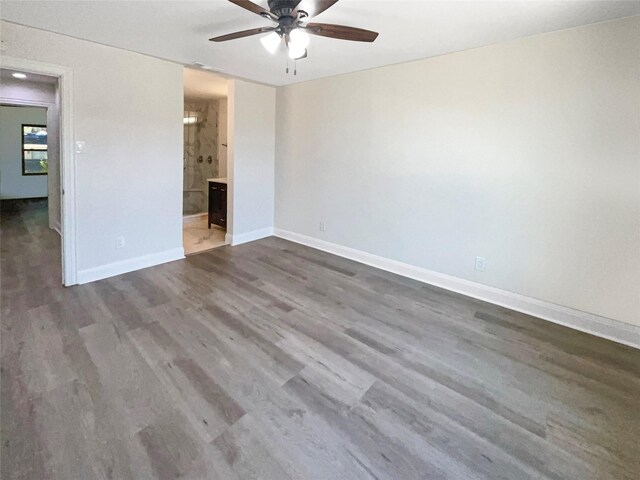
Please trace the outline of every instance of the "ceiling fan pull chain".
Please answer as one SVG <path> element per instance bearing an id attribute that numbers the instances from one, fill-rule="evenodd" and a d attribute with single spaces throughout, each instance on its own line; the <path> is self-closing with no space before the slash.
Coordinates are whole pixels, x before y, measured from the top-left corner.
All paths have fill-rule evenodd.
<path id="1" fill-rule="evenodd" d="M 287 57 L 286 64 L 286 74 L 290 73 L 289 72 L 289 60 Z"/>
<path id="2" fill-rule="evenodd" d="M 297 76 L 297 60 L 298 59 L 294 60 L 294 76 Z"/>

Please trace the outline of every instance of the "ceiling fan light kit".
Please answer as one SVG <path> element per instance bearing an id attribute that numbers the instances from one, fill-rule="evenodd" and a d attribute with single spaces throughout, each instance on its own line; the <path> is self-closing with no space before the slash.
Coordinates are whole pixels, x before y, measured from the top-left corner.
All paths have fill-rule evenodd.
<path id="1" fill-rule="evenodd" d="M 281 42 L 281 38 L 279 34 L 274 31 L 263 37 L 260 40 L 264 48 L 271 54 L 275 54 L 279 47 Z"/>
<path id="2" fill-rule="evenodd" d="M 233 3 L 264 18 L 277 23 L 275 27 L 262 27 L 233 33 L 211 38 L 210 41 L 221 42 L 266 33 L 260 40 L 264 48 L 271 54 L 275 54 L 284 40 L 289 58 L 296 61 L 307 57 L 307 48 L 310 42 L 309 34 L 338 39 L 372 43 L 378 36 L 377 32 L 346 26 L 316 23 L 307 23 L 308 19 L 321 13 L 335 4 L 339 0 L 268 0 L 269 11 L 248 0 L 228 0 Z"/>
<path id="3" fill-rule="evenodd" d="M 290 41 L 298 45 L 302 48 L 306 48 L 309 44 L 310 40 L 309 36 L 306 31 L 300 28 L 298 28 L 291 31 L 289 35 Z"/>
<path id="4" fill-rule="evenodd" d="M 294 60 L 298 60 L 306 57 L 307 53 L 306 49 L 305 48 L 295 44 L 289 43 L 288 48 L 288 55 L 290 59 Z"/>

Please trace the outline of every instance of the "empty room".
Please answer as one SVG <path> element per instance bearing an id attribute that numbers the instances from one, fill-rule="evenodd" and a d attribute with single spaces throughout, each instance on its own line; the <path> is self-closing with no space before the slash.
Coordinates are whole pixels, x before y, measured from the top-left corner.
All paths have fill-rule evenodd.
<path id="1" fill-rule="evenodd" d="M 640 2 L 610 0 L 400 1 L 384 0 L 30 1 L 2 0 L 0 7 L 0 475 L 3 480 L 183 479 L 198 480 L 639 480 L 640 465 Z"/>

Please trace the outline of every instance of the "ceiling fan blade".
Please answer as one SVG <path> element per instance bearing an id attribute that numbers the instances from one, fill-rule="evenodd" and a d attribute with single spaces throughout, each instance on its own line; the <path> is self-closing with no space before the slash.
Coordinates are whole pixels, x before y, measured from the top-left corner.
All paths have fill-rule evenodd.
<path id="1" fill-rule="evenodd" d="M 292 16 L 296 16 L 298 11 L 303 11 L 307 13 L 309 17 L 313 17 L 318 15 L 326 10 L 339 1 L 337 0 L 302 0 L 292 12 Z"/>
<path id="2" fill-rule="evenodd" d="M 345 26 L 319 23 L 307 23 L 304 27 L 307 32 L 311 34 L 321 36 L 345 40 L 364 42 L 372 42 L 380 35 L 376 32 L 363 29 Z"/>
<path id="3" fill-rule="evenodd" d="M 211 41 L 218 42 L 222 42 L 226 41 L 245 37 L 268 32 L 274 31 L 277 29 L 274 27 L 259 27 L 261 28 L 256 28 L 224 35 L 208 39 Z"/>
<path id="4" fill-rule="evenodd" d="M 232 3 L 252 12 L 264 17 L 267 17 L 277 22 L 277 17 L 268 10 L 248 0 L 228 0 Z"/>

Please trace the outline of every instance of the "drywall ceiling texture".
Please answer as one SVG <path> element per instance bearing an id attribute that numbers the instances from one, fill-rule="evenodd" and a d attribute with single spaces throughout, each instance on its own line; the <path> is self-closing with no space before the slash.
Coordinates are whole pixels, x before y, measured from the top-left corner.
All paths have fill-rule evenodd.
<path id="1" fill-rule="evenodd" d="M 46 197 L 48 193 L 47 182 L 47 176 L 22 176 L 22 145 L 21 128 L 22 124 L 30 124 L 47 125 L 47 112 L 45 108 L 0 106 L 0 199 L 35 198 Z"/>
<path id="2" fill-rule="evenodd" d="M 275 227 L 284 229 L 414 265 L 640 326 L 640 17 L 632 17 L 405 64 L 279 88 L 277 98 L 276 195 Z M 474 270 L 475 256 L 487 257 L 486 272 Z M 319 232 L 319 221 L 326 222 L 326 232 Z"/>
<path id="3" fill-rule="evenodd" d="M 47 89 L 46 85 L 56 85 L 58 81 L 57 77 L 39 74 L 29 73 L 26 79 L 17 79 L 12 75 L 15 73 L 23 73 L 15 70 L 2 68 L 0 71 L 0 85 L 5 86 L 12 83 L 25 84 L 45 84 L 43 88 Z"/>
<path id="4" fill-rule="evenodd" d="M 271 235 L 273 228 L 274 207 L 275 129 L 275 107 L 276 95 L 275 88 L 238 80 L 232 80 L 229 86 L 228 115 L 228 170 L 230 199 L 228 209 L 231 216 L 231 228 L 229 233 L 233 236 L 233 244 L 239 243 Z"/>
<path id="5" fill-rule="evenodd" d="M 6 46 L 5 55 L 73 68 L 74 140 L 85 142 L 85 154 L 76 154 L 77 254 L 79 275 L 150 255 L 182 251 L 182 167 L 183 67 L 177 64 L 56 34 L 3 22 L 1 32 Z M 117 237 L 125 237 L 125 246 L 117 248 Z"/>
<path id="6" fill-rule="evenodd" d="M 517 38 L 619 18 L 640 13 L 640 1 L 585 0 L 571 1 L 559 0 L 461 1 L 341 0 L 334 6 L 316 17 L 314 21 L 359 27 L 379 32 L 380 36 L 373 44 L 343 41 L 321 37 L 312 37 L 308 58 L 299 62 L 297 76 L 285 73 L 286 55 L 272 56 L 265 51 L 257 36 L 220 43 L 208 42 L 210 37 L 273 24 L 227 1 L 103 1 L 19 1 L 3 0 L 0 15 L 6 20 L 151 55 L 189 65 L 195 62 L 208 64 L 226 74 L 272 85 L 288 84 L 439 55 L 506 41 Z M 265 7 L 267 0 L 254 0 Z"/>

